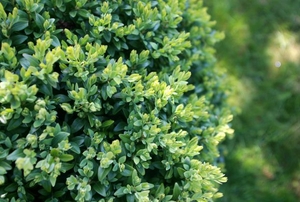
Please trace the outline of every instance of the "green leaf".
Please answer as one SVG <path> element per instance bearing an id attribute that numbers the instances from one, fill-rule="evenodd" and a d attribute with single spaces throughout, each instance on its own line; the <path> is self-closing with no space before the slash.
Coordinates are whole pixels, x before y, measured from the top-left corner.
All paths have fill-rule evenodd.
<path id="1" fill-rule="evenodd" d="M 178 166 L 177 171 L 180 176 L 180 177 L 184 177 L 184 173 L 186 170 L 180 167 L 179 168 Z"/>
<path id="2" fill-rule="evenodd" d="M 100 166 L 99 165 L 98 172 L 98 180 L 101 181 L 105 179 L 105 178 L 111 170 L 112 168 L 111 164 L 108 168 L 103 168 Z"/>
<path id="3" fill-rule="evenodd" d="M 163 183 L 156 189 L 155 196 L 158 197 L 162 194 L 164 194 L 165 190 L 164 184 Z"/>
<path id="4" fill-rule="evenodd" d="M 118 132 L 123 131 L 125 127 L 127 124 L 124 122 L 122 121 L 118 123 L 114 128 L 114 132 Z"/>
<path id="5" fill-rule="evenodd" d="M 50 184 L 51 182 L 52 187 L 54 187 L 56 183 L 56 177 L 54 177 L 50 175 L 49 178 Z"/>
<path id="6" fill-rule="evenodd" d="M 19 158 L 21 158 L 25 157 L 25 154 L 24 154 L 22 149 L 17 149 L 14 151 L 5 158 L 10 161 L 15 161 Z"/>
<path id="7" fill-rule="evenodd" d="M 62 12 L 65 12 L 66 10 L 66 6 L 64 5 L 63 5 L 60 7 L 57 8 Z M 65 2 L 66 2 L 66 1 L 65 0 Z"/>
<path id="8" fill-rule="evenodd" d="M 4 168 L 0 166 L 0 175 L 3 175 L 7 173 L 7 172 Z"/>
<path id="9" fill-rule="evenodd" d="M 22 44 L 22 43 L 28 39 L 28 36 L 24 35 L 13 35 L 11 38 L 13 44 L 16 45 Z"/>
<path id="10" fill-rule="evenodd" d="M 112 38 L 111 33 L 111 32 L 105 30 L 103 33 L 104 39 L 107 41 L 105 42 L 110 42 L 111 40 L 111 36 Z"/>
<path id="11" fill-rule="evenodd" d="M 69 13 L 72 18 L 74 18 L 76 16 L 77 12 L 76 10 L 72 10 L 74 11 L 70 11 Z"/>
<path id="12" fill-rule="evenodd" d="M 31 66 L 38 67 L 39 66 L 39 62 L 38 59 L 37 59 L 32 56 L 25 53 L 24 52 L 23 57 L 28 60 Z"/>
<path id="13" fill-rule="evenodd" d="M 114 194 L 115 196 L 120 197 L 126 194 L 126 191 L 124 191 L 128 188 L 124 187 L 120 187 Z"/>
<path id="14" fill-rule="evenodd" d="M 9 148 L 13 147 L 12 146 L 12 143 L 9 137 L 7 137 L 4 142 L 5 145 Z"/>
<path id="15" fill-rule="evenodd" d="M 131 194 L 127 194 L 126 197 L 126 201 L 135 201 L 135 195 Z M 141 201 L 139 199 L 136 200 Z"/>
<path id="16" fill-rule="evenodd" d="M 10 30 L 12 31 L 10 32 L 19 31 L 20 31 L 26 28 L 27 26 L 28 28 L 28 21 L 26 20 L 20 20 L 14 24 Z"/>
<path id="17" fill-rule="evenodd" d="M 63 103 L 59 106 L 61 106 L 61 108 L 69 114 L 73 114 L 74 111 L 72 107 L 69 103 Z"/>
<path id="18" fill-rule="evenodd" d="M 10 101 L 11 105 L 12 108 L 15 109 L 19 108 L 21 104 L 19 97 L 13 96 Z"/>
<path id="19" fill-rule="evenodd" d="M 4 191 L 7 192 L 13 192 L 17 190 L 18 186 L 18 184 L 17 183 L 13 183 L 11 184 L 6 187 L 5 187 Z"/>
<path id="20" fill-rule="evenodd" d="M 74 158 L 72 155 L 68 154 L 63 154 L 59 156 L 60 160 L 64 162 L 67 162 L 73 160 Z"/>
<path id="21" fill-rule="evenodd" d="M 126 37 L 128 40 L 133 40 L 133 41 L 141 39 L 140 38 L 140 36 L 139 35 L 135 35 L 131 34 Z"/>
<path id="22" fill-rule="evenodd" d="M 177 182 L 176 182 L 173 189 L 173 198 L 171 199 L 176 200 L 178 200 L 179 194 L 180 196 L 181 191 L 180 187 Z"/>
<path id="23" fill-rule="evenodd" d="M 45 95 L 48 96 L 52 96 L 53 94 L 52 86 L 51 85 L 43 84 L 39 87 L 39 91 Z"/>
<path id="24" fill-rule="evenodd" d="M 72 169 L 73 167 L 74 169 L 74 164 L 72 163 L 62 163 L 61 172 L 65 173 L 67 171 Z"/>
<path id="25" fill-rule="evenodd" d="M 51 35 L 51 39 L 52 39 L 51 45 L 55 46 L 53 47 L 57 47 L 61 46 L 59 39 L 54 35 Z"/>
<path id="26" fill-rule="evenodd" d="M 54 197 L 58 198 L 61 197 L 66 194 L 66 191 L 64 190 L 60 190 L 62 191 L 58 191 L 54 192 Z"/>
<path id="27" fill-rule="evenodd" d="M 70 150 L 76 153 L 76 154 L 80 154 L 81 153 L 80 148 L 77 143 L 73 142 L 70 143 L 72 147 L 71 148 Z"/>
<path id="28" fill-rule="evenodd" d="M 0 19 L 5 20 L 6 20 L 7 16 L 7 15 L 1 2 L 0 7 Z"/>
<path id="29" fill-rule="evenodd" d="M 142 187 L 140 188 L 145 191 L 146 190 L 152 189 L 154 186 L 153 184 L 145 182 L 142 183 L 138 186 Z"/>
<path id="30" fill-rule="evenodd" d="M 103 129 L 104 128 L 111 126 L 114 122 L 114 120 L 109 120 L 105 121 L 102 125 Z"/>
<path id="31" fill-rule="evenodd" d="M 45 20 L 43 17 L 44 16 L 39 15 L 41 14 L 35 13 L 35 21 L 37 26 L 41 29 L 43 29 L 43 25 Z"/>
<path id="32" fill-rule="evenodd" d="M 106 186 L 105 186 L 100 183 L 97 183 L 93 185 L 92 188 L 99 194 L 104 197 L 108 196 L 107 195 L 106 188 Z"/>
<path id="33" fill-rule="evenodd" d="M 66 132 L 60 131 L 62 132 L 57 133 L 54 137 L 52 141 L 52 145 L 53 147 L 57 147 L 59 145 L 57 144 L 64 140 L 66 140 L 69 135 L 69 134 L 70 133 Z"/>
<path id="34" fill-rule="evenodd" d="M 56 0 L 56 5 L 57 7 L 61 7 L 63 2 L 63 0 Z"/>
<path id="35" fill-rule="evenodd" d="M 158 44 L 153 42 L 150 42 L 151 47 L 155 50 L 159 49 L 158 48 Z"/>
<path id="36" fill-rule="evenodd" d="M 43 187 L 48 193 L 49 194 L 50 193 L 52 188 L 51 189 L 51 185 L 50 181 L 46 180 L 43 180 L 41 183 L 41 184 Z"/>
<path id="37" fill-rule="evenodd" d="M 119 158 L 118 162 L 121 164 L 125 163 L 126 159 L 126 156 L 123 156 Z"/>
<path id="38" fill-rule="evenodd" d="M 8 127 L 7 125 L 7 130 L 10 131 L 17 128 L 18 127 L 22 124 L 22 122 L 23 118 L 21 117 L 17 119 L 11 119 L 9 122 Z"/>
<path id="39" fill-rule="evenodd" d="M 36 120 L 36 122 L 35 120 L 33 124 L 34 128 L 38 128 L 42 125 L 44 121 L 42 120 Z"/>
<path id="40" fill-rule="evenodd" d="M 112 97 L 114 93 L 116 93 L 117 90 L 115 86 L 112 86 L 108 85 L 106 89 L 107 96 L 110 98 Z"/>
<path id="41" fill-rule="evenodd" d="M 71 126 L 71 133 L 75 133 L 82 129 L 85 123 L 85 122 L 84 120 L 80 118 L 76 118 L 73 122 Z"/>
<path id="42" fill-rule="evenodd" d="M 5 150 L 2 148 L 0 148 L 0 159 L 2 159 L 6 158 L 9 152 L 9 149 L 5 149 Z M 0 164 L 1 167 L 1 162 Z M 2 162 L 4 161 L 0 161 Z"/>
<path id="43" fill-rule="evenodd" d="M 87 10 L 83 9 L 79 9 L 78 12 L 79 15 L 83 17 L 88 18 L 90 16 L 90 12 Z"/>
<path id="44" fill-rule="evenodd" d="M 71 101 L 71 99 L 67 96 L 63 94 L 58 94 L 54 96 L 54 98 L 55 102 L 60 104 L 63 103 Z"/>
<path id="45" fill-rule="evenodd" d="M 7 170 L 11 170 L 12 168 L 12 166 L 8 163 L 7 162 L 2 160 L 0 163 L 0 166 L 5 169 Z"/>
<path id="46" fill-rule="evenodd" d="M 127 177 L 132 176 L 132 173 L 134 169 L 133 167 L 127 164 L 125 164 L 125 168 L 121 174 L 122 174 L 122 175 Z"/>
<path id="47" fill-rule="evenodd" d="M 144 125 L 143 124 L 142 120 L 138 120 L 134 122 L 134 126 L 138 126 L 137 127 Z"/>

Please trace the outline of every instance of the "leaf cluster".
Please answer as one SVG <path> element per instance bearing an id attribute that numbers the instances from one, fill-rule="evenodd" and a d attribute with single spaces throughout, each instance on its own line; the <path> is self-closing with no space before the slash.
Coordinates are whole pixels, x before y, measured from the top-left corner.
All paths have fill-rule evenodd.
<path id="1" fill-rule="evenodd" d="M 211 28 L 213 24 L 202 6 L 202 2 L 194 0 L 156 1 L 117 0 L 113 1 L 59 0 L 5 0 L 0 2 L 0 38 L 1 42 L 0 59 L 0 190 L 1 200 L 8 201 L 164 201 L 210 201 L 221 196 L 216 185 L 226 181 L 224 175 L 214 163 L 219 154 L 216 146 L 228 134 L 233 133 L 228 124 L 232 119 L 222 103 L 224 93 L 220 78 L 212 69 L 214 61 L 212 46 L 221 36 Z"/>

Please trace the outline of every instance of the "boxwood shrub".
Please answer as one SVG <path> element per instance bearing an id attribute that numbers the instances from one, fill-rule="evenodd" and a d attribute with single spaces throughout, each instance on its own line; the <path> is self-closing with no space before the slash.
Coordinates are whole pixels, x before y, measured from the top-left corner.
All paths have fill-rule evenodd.
<path id="1" fill-rule="evenodd" d="M 221 38 L 222 34 L 211 28 L 213 24 L 200 0 L 113 0 L 109 1 L 89 0 L 1 0 L 0 7 L 0 80 L 0 201 L 101 201 L 210 201 L 221 196 L 218 190 L 218 184 L 227 181 L 217 164 L 218 151 L 217 146 L 227 133 L 233 133 L 228 124 L 231 118 L 224 105 L 225 89 L 222 79 L 213 68 L 214 60 L 212 45 Z"/>

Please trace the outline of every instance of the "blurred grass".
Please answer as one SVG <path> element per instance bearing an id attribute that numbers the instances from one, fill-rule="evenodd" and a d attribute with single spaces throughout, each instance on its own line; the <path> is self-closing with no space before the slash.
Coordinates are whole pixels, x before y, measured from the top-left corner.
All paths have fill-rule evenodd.
<path id="1" fill-rule="evenodd" d="M 218 201 L 281 202 L 300 201 L 300 11 L 300 1 L 294 0 L 204 0 L 204 4 L 208 7 L 208 12 L 217 23 L 216 28 L 225 32 L 226 38 L 216 46 L 218 62 L 218 66 L 226 69 L 232 91 L 229 101 L 231 105 L 236 106 L 237 111 L 233 125 L 235 132 L 234 138 L 225 142 L 226 150 L 226 162 L 225 171 L 229 181 L 221 187 L 224 197 Z"/>

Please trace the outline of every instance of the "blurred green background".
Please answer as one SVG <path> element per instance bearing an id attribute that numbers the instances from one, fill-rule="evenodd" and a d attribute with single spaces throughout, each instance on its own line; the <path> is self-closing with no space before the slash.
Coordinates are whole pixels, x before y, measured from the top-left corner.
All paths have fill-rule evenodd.
<path id="1" fill-rule="evenodd" d="M 226 70 L 231 90 L 231 94 L 229 98 L 229 103 L 234 106 L 237 114 L 232 124 L 235 132 L 234 138 L 224 141 L 225 167 L 225 172 L 229 180 L 226 184 L 220 187 L 225 196 L 218 201 L 231 202 L 270 202 L 288 202 L 300 201 L 300 0 L 204 0 L 204 4 L 208 7 L 208 12 L 217 23 L 216 28 L 225 32 L 226 38 L 216 46 L 217 66 Z"/>

